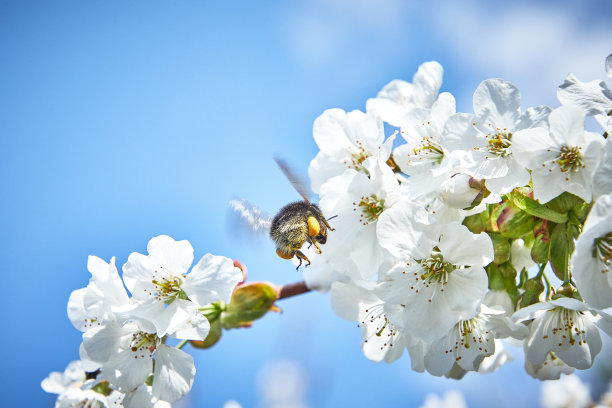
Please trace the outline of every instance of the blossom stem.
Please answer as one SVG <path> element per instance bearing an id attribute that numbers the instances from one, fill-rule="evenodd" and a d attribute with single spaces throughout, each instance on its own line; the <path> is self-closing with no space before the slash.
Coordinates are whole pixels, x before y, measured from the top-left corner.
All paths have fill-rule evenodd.
<path id="1" fill-rule="evenodd" d="M 541 278 L 543 275 L 544 270 L 547 264 L 545 261 L 540 267 L 539 271 L 535 278 Z"/>
<path id="2" fill-rule="evenodd" d="M 182 340 L 176 347 L 176 349 L 181 349 L 187 344 L 188 340 Z"/>
<path id="3" fill-rule="evenodd" d="M 278 300 L 283 299 L 298 295 L 312 291 L 307 287 L 304 281 L 299 281 L 301 282 L 297 282 L 281 286 L 279 293 Z"/>
<path id="4" fill-rule="evenodd" d="M 545 274 L 541 275 L 543 276 L 545 282 L 546 288 L 546 300 L 550 300 L 551 290 L 551 285 L 546 275 Z"/>

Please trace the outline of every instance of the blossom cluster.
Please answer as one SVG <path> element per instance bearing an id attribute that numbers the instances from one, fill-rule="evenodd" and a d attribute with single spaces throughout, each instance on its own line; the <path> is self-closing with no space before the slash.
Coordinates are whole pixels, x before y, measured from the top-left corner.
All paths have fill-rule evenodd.
<path id="1" fill-rule="evenodd" d="M 457 112 L 453 95 L 440 92 L 443 70 L 437 62 L 422 63 L 412 81 L 393 80 L 366 103 L 366 112 L 329 109 L 314 121 L 314 138 L 320 150 L 309 166 L 312 189 L 320 196 L 319 206 L 334 228 L 316 241 L 326 246 L 302 249 L 312 262 L 302 270 L 308 288 L 330 292 L 331 306 L 338 316 L 359 323 L 363 335 L 362 348 L 367 359 L 391 363 L 408 351 L 413 370 L 459 379 L 469 371 L 492 372 L 513 358 L 504 344 L 523 346 L 527 373 L 539 379 L 558 379 L 561 374 L 591 367 L 602 346 L 600 330 L 612 337 L 612 317 L 602 310 L 612 306 L 612 148 L 607 135 L 612 131 L 612 93 L 603 81 L 582 82 L 570 74 L 557 91 L 560 107 L 535 106 L 522 110 L 519 88 L 503 79 L 485 79 L 474 92 L 472 113 Z M 190 243 L 161 235 L 149 240 L 147 255 L 131 253 L 119 277 L 114 257 L 108 262 L 91 255 L 87 266 L 91 276 L 88 286 L 71 292 L 67 312 L 72 324 L 83 333 L 79 360 L 70 364 L 64 373 L 54 372 L 41 383 L 44 390 L 59 394 L 56 407 L 88 406 L 167 407 L 190 392 L 196 370 L 191 356 L 181 349 L 187 342 L 204 349 L 218 342 L 222 329 L 245 327 L 275 308 L 274 301 L 290 295 L 265 282 L 245 283 L 246 268 L 229 258 L 207 254 L 192 267 L 194 252 Z M 270 227 L 270 220 L 260 222 L 259 211 L 242 201 L 233 206 L 261 230 Z M 585 130 L 585 116 L 594 116 L 604 134 Z M 612 54 L 606 60 L 608 75 L 612 77 Z M 292 288 L 299 294 L 306 290 L 303 282 Z"/>
<path id="2" fill-rule="evenodd" d="M 83 332 L 83 341 L 79 350 L 81 360 L 72 362 L 64 373 L 54 372 L 42 382 L 44 391 L 59 394 L 55 407 L 71 407 L 75 406 L 143 408 L 149 407 L 164 408 L 183 397 L 191 389 L 196 371 L 192 356 L 180 349 L 185 342 L 175 347 L 166 344 L 170 338 L 204 342 L 212 327 L 206 312 L 222 308 L 222 304 L 229 303 L 234 289 L 243 279 L 243 271 L 229 258 L 207 254 L 189 271 L 194 259 L 193 249 L 189 241 L 176 241 L 168 236 L 159 236 L 148 241 L 148 255 L 133 252 L 123 266 L 123 280 L 119 277 L 114 257 L 108 262 L 90 255 L 87 267 L 92 276 L 87 287 L 73 291 L 68 302 L 68 316 L 74 327 Z"/>
<path id="3" fill-rule="evenodd" d="M 411 82 L 395 80 L 384 86 L 377 96 L 366 101 L 366 112 L 329 109 L 314 121 L 314 138 L 320 150 L 308 167 L 312 188 L 320 196 L 320 208 L 334 226 L 323 251 L 304 272 L 307 284 L 314 289 L 331 290 L 331 305 L 337 315 L 360 324 L 363 336 L 362 347 L 365 356 L 374 361 L 395 362 L 407 349 L 414 370 L 459 379 L 469 371 L 490 372 L 512 358 L 503 343 L 524 346 L 527 373 L 539 379 L 559 378 L 560 374 L 590 367 L 602 346 L 600 330 L 612 336 L 612 318 L 601 310 L 612 306 L 612 145 L 607 137 L 612 128 L 612 94 L 603 81 L 581 82 L 570 74 L 557 91 L 560 107 L 537 106 L 521 109 L 521 93 L 515 85 L 502 79 L 485 79 L 474 92 L 472 113 L 457 112 L 454 96 L 440 91 L 443 69 L 438 62 L 426 62 L 419 67 Z M 585 119 L 590 114 L 602 127 L 603 133 L 585 130 Z M 606 60 L 608 75 L 612 76 L 612 54 Z"/>

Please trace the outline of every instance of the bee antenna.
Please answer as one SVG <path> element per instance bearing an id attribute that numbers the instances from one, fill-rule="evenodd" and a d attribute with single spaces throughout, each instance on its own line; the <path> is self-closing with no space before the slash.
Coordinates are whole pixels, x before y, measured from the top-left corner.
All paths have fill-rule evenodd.
<path id="1" fill-rule="evenodd" d="M 327 218 L 328 221 L 334 218 L 338 217 L 338 215 L 334 215 L 334 216 Z"/>

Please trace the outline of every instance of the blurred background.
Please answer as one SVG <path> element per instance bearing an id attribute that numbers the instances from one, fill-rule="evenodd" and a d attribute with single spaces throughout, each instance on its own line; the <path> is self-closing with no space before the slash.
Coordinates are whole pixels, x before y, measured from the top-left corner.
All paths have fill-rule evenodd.
<path id="1" fill-rule="evenodd" d="M 456 95 L 458 111 L 471 112 L 473 91 L 483 79 L 501 77 L 520 87 L 525 107 L 542 104 L 557 107 L 556 88 L 570 71 L 583 81 L 605 77 L 604 59 L 612 50 L 612 4 L 607 0 L 489 2 L 472 0 L 458 2 L 383 0 L 222 1 L 0 1 L 0 169 L 2 198 L 0 202 L 0 254 L 4 293 L 0 298 L 3 322 L 0 406 L 53 406 L 56 396 L 42 391 L 39 382 L 52 371 L 61 371 L 77 357 L 81 335 L 69 322 L 65 309 L 70 292 L 88 283 L 87 257 L 90 253 L 122 265 L 132 251 L 145 253 L 149 238 L 163 233 L 192 242 L 197 260 L 208 252 L 241 260 L 249 269 L 249 278 L 282 284 L 301 280 L 293 265 L 277 257 L 271 242 L 238 240 L 227 230 L 227 201 L 238 195 L 272 213 L 298 196 L 271 159 L 277 153 L 303 174 L 318 150 L 312 138 L 312 123 L 326 108 L 365 109 L 365 101 L 393 78 L 410 80 L 421 62 L 437 59 L 445 68 L 443 90 Z M 213 349 L 202 351 L 184 348 L 195 356 L 197 372 L 191 393 L 177 407 L 220 407 L 230 399 L 248 407 L 420 406 L 427 394 L 460 389 L 469 407 L 486 407 L 493 396 L 498 407 L 538 406 L 540 383 L 526 375 L 519 349 L 516 360 L 491 375 L 468 374 L 461 382 L 411 372 L 408 355 L 392 365 L 371 363 L 361 354 L 359 328 L 333 315 L 326 295 L 311 293 L 279 302 L 283 314 L 270 314 L 250 328 L 227 332 Z M 597 366 L 580 375 L 592 384 L 593 395 L 602 391 L 606 367 Z M 293 390 L 294 402 L 274 406 L 271 390 Z"/>

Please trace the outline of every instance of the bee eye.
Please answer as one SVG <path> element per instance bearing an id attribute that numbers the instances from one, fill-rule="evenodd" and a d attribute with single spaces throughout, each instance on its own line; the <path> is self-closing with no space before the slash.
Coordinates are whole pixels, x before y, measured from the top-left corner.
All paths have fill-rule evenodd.
<path id="1" fill-rule="evenodd" d="M 325 234 L 321 233 L 315 237 L 316 241 L 321 244 L 325 244 L 327 239 L 327 236 Z"/>

